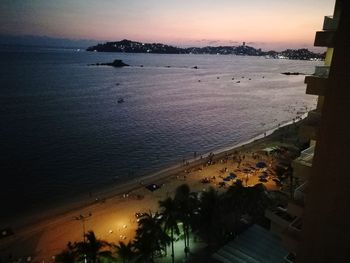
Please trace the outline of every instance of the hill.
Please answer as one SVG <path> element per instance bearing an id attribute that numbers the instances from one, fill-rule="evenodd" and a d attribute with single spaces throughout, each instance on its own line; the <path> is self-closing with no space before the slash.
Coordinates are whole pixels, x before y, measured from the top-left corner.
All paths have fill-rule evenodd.
<path id="1" fill-rule="evenodd" d="M 214 46 L 198 47 L 182 48 L 160 43 L 144 43 L 132 41 L 124 39 L 123 41 L 108 42 L 89 47 L 86 49 L 87 51 L 104 52 L 114 52 L 137 53 L 145 53 L 168 54 L 209 54 L 232 55 L 260 56 L 264 56 L 270 58 L 288 59 L 309 60 L 320 60 L 325 58 L 325 54 L 321 54 L 312 52 L 307 49 L 288 49 L 281 52 L 271 51 L 264 51 L 248 46 L 244 44 L 239 46 Z"/>

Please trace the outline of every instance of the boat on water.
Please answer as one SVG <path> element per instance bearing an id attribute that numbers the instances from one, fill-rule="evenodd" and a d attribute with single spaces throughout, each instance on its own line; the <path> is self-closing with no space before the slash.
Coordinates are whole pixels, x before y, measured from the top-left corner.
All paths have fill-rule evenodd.
<path id="1" fill-rule="evenodd" d="M 121 103 L 125 102 L 123 98 L 119 98 L 117 102 L 120 103 Z"/>

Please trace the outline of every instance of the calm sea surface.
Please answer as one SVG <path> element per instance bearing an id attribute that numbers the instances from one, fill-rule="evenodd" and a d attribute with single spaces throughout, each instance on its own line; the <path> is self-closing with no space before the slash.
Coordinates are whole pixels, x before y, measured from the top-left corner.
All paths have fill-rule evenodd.
<path id="1" fill-rule="evenodd" d="M 78 52 L 74 50 L 21 48 L 2 50 L 0 64 L 0 154 L 1 196 L 0 203 L 2 215 L 14 215 L 52 203 L 102 188 L 132 178 L 141 176 L 192 157 L 194 151 L 202 154 L 247 140 L 297 116 L 315 106 L 316 98 L 305 94 L 304 76 L 286 76 L 279 73 L 286 71 L 313 73 L 314 66 L 321 62 L 278 60 L 253 57 L 210 55 L 169 55 Z M 105 66 L 87 66 L 92 63 L 113 61 L 120 58 L 132 67 L 116 68 Z M 124 98 L 125 103 L 118 103 L 118 98 Z"/>

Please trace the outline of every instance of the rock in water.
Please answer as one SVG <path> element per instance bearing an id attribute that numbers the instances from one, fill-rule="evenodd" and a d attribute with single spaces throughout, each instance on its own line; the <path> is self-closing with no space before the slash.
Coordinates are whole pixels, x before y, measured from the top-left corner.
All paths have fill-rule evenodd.
<path id="1" fill-rule="evenodd" d="M 126 64 L 121 60 L 119 60 L 117 59 L 110 63 L 103 63 L 89 64 L 89 66 L 106 66 L 121 67 L 128 66 L 130 65 Z"/>
<path id="2" fill-rule="evenodd" d="M 305 73 L 295 72 L 284 72 L 280 74 L 289 75 L 307 75 Z"/>
<path id="3" fill-rule="evenodd" d="M 117 60 L 119 59 L 115 60 L 111 63 L 106 63 L 106 65 L 109 65 L 115 67 L 121 67 L 128 66 L 130 65 L 126 64 L 121 60 Z"/>

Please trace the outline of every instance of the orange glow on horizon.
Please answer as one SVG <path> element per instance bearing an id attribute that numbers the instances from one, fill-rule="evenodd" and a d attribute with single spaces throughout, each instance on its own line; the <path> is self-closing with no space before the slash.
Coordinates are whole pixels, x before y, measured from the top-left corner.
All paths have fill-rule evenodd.
<path id="1" fill-rule="evenodd" d="M 196 0 L 158 1 L 154 0 L 142 1 L 133 0 L 125 1 L 101 1 L 88 5 L 82 1 L 43 2 L 39 3 L 32 2 L 21 5 L 14 3 L 6 4 L 0 18 L 0 33 L 15 34 L 38 35 L 79 39 L 114 40 L 128 39 L 146 42 L 161 42 L 169 44 L 194 45 L 202 42 L 204 46 L 215 42 L 230 43 L 252 42 L 263 48 L 278 44 L 308 45 L 312 46 L 315 32 L 322 28 L 323 16 L 331 14 L 335 1 L 323 0 L 311 0 L 307 2 L 300 0 L 286 2 L 273 0 L 260 1 L 256 0 L 249 1 L 221 0 L 216 1 L 204 0 Z"/>

